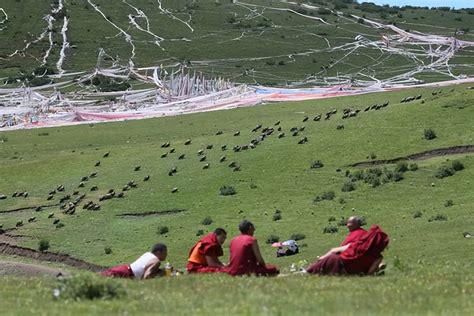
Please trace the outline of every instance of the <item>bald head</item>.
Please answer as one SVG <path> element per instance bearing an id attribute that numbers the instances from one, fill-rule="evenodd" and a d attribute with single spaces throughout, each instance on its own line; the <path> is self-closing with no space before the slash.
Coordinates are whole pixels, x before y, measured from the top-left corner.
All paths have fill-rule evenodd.
<path id="1" fill-rule="evenodd" d="M 351 216 L 347 221 L 346 225 L 349 231 L 351 231 L 351 232 L 361 227 L 362 223 L 362 219 L 360 217 L 356 216 Z"/>

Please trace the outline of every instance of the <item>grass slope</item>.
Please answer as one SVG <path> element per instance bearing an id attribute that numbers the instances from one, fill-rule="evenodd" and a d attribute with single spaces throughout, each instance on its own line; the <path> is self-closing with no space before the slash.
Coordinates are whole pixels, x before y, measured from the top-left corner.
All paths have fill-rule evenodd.
<path id="1" fill-rule="evenodd" d="M 464 30 L 455 36 L 461 39 L 473 40 L 474 20 L 470 11 L 429 10 L 421 8 L 390 8 L 362 6 L 331 1 L 311 1 L 316 6 L 345 12 L 344 18 L 328 13 L 324 10 L 310 9 L 289 3 L 265 0 L 243 2 L 245 5 L 228 1 L 186 1 L 162 0 L 162 5 L 169 13 L 162 13 L 157 1 L 140 0 L 120 1 L 93 0 L 110 22 L 103 17 L 86 1 L 64 1 L 65 8 L 61 12 L 69 18 L 68 37 L 71 47 L 67 49 L 64 69 L 71 71 L 85 70 L 90 72 L 96 65 L 98 51 L 102 48 L 122 65 L 127 65 L 132 53 L 132 46 L 125 41 L 125 36 L 109 22 L 129 33 L 134 42 L 136 55 L 134 62 L 136 66 L 187 64 L 190 68 L 215 76 L 223 76 L 238 82 L 256 82 L 269 85 L 303 80 L 308 75 L 333 76 L 340 74 L 349 74 L 358 79 L 367 79 L 357 73 L 385 78 L 402 73 L 400 65 L 415 67 L 412 59 L 394 54 L 380 54 L 379 49 L 360 48 L 351 53 L 344 49 L 329 51 L 328 47 L 336 47 L 353 42 L 357 34 L 372 40 L 380 40 L 384 33 L 360 23 L 349 15 L 354 14 L 385 23 L 396 23 L 400 28 L 435 34 L 451 36 L 457 31 Z M 23 1 L 5 0 L 2 5 L 9 17 L 0 33 L 2 66 L 0 70 L 0 76 L 12 75 L 22 71 L 30 71 L 39 65 L 49 45 L 48 37 L 30 46 L 23 56 L 7 57 L 16 50 L 22 50 L 26 43 L 37 38 L 47 26 L 44 16 L 50 12 L 51 1 Z M 61 28 L 63 23 L 62 16 L 58 16 L 52 31 L 53 46 L 46 65 L 55 69 L 62 44 Z M 140 31 L 130 24 L 129 15 L 138 16 L 133 6 L 144 12 L 150 21 L 150 31 L 165 39 L 159 46 L 154 43 L 155 39 L 150 33 Z M 452 73 L 472 75 L 472 50 L 468 49 L 460 54 L 453 65 Z M 448 78 L 436 73 L 418 75 L 420 79 L 431 81 Z M 137 17 L 136 21 L 142 28 L 146 28 L 146 19 Z M 418 56 L 424 63 L 429 63 L 431 58 Z M 311 17 L 322 17 L 328 24 L 316 20 Z M 189 27 L 178 19 L 189 23 Z M 280 11 L 287 8 L 294 11 Z"/>
<path id="2" fill-rule="evenodd" d="M 86 199 L 95 201 L 111 187 L 118 191 L 130 180 L 138 182 L 138 188 L 127 191 L 125 198 L 101 202 L 101 211 L 94 212 L 78 209 L 74 215 L 63 215 L 57 206 L 37 213 L 31 210 L 0 214 L 0 225 L 12 229 L 20 219 L 25 225 L 9 233 L 27 236 L 17 240 L 21 245 L 36 248 L 40 239 L 49 239 L 52 251 L 63 252 L 95 264 L 110 265 L 133 260 L 155 242 L 164 241 L 169 245 L 169 260 L 178 268 L 184 267 L 188 250 L 197 239 L 196 230 L 209 231 L 218 226 L 226 227 L 230 236 L 237 234 L 237 224 L 243 217 L 254 221 L 264 257 L 288 271 L 289 264 L 303 260 L 310 261 L 341 241 L 347 233 L 343 226 L 334 234 L 323 234 L 323 228 L 336 223 L 328 221 L 330 217 L 341 218 L 356 214 L 364 216 L 369 224 L 379 223 L 392 239 L 385 256 L 389 267 L 387 278 L 291 278 L 269 280 L 216 278 L 182 278 L 141 283 L 124 282 L 128 295 L 123 301 L 100 302 L 92 309 L 89 303 L 57 304 L 39 307 L 44 314 L 56 309 L 70 314 L 135 311 L 154 313 L 157 308 L 165 313 L 186 313 L 193 309 L 199 314 L 225 310 L 235 314 L 275 314 L 287 312 L 312 313 L 316 310 L 326 313 L 408 314 L 465 314 L 473 311 L 472 241 L 463 237 L 463 231 L 472 231 L 472 179 L 474 175 L 473 154 L 465 154 L 418 161 L 419 170 L 405 172 L 403 181 L 387 183 L 374 188 L 358 181 L 354 192 L 341 192 L 341 186 L 348 181 L 344 171 L 357 172 L 349 164 L 370 159 L 372 153 L 379 159 L 388 159 L 436 148 L 473 144 L 474 128 L 470 123 L 474 108 L 467 100 L 472 99 L 474 92 L 461 85 L 445 88 L 441 94 L 431 95 L 432 89 L 417 89 L 294 103 L 273 104 L 255 107 L 148 120 L 5 132 L 0 134 L 8 140 L 0 145 L 0 193 L 10 196 L 0 202 L 0 210 L 44 204 L 49 191 L 61 184 L 67 189 L 52 201 L 77 189 L 81 177 L 95 171 L 99 174 L 78 191 L 87 193 Z M 38 308 L 39 301 L 48 299 L 51 281 L 34 280 L 30 290 L 22 289 L 26 281 L 16 278 L 3 278 L 2 297 L 6 298 L 6 310 L 13 314 L 20 301 L 25 310 Z M 295 233 L 305 234 L 301 253 L 293 257 L 275 259 L 273 248 L 264 244 L 268 235 L 277 235 L 283 240 Z M 257 124 L 272 126 L 278 119 L 286 137 L 279 139 L 275 133 L 253 149 L 236 153 L 231 150 L 232 146 L 247 144 L 259 134 L 250 131 Z M 465 169 L 448 178 L 434 178 L 436 169 L 454 159 L 464 163 Z M 177 214 L 130 218 L 116 217 L 120 213 L 168 210 L 177 208 L 188 210 Z M 364 109 L 367 105 L 389 101 L 390 105 L 380 110 L 362 111 L 354 118 L 341 120 L 342 108 Z M 312 122 L 311 117 L 335 108 L 339 112 L 328 121 Z M 312 199 L 326 191 L 335 191 L 336 199 L 315 204 Z M 219 196 L 219 187 L 232 184 L 238 193 L 233 196 Z M 57 229 L 46 216 L 52 211 L 66 226 Z M 198 149 L 204 149 L 210 168 L 205 171 L 197 153 Z M 435 140 L 424 140 L 423 131 L 432 128 L 438 136 Z M 422 100 L 400 104 L 403 97 L 422 94 Z M 201 294 L 211 296 L 210 303 L 202 302 L 192 289 L 198 287 Z M 29 191 L 29 198 L 10 198 L 13 191 Z M 293 138 L 288 129 L 305 125 L 305 130 Z M 235 160 L 243 169 L 235 173 L 226 165 Z M 322 160 L 324 168 L 309 169 L 313 160 Z M 447 215 L 448 221 L 428 221 L 438 214 Z M 282 210 L 282 220 L 273 221 L 272 216 L 276 209 Z M 202 226 L 201 221 L 209 215 L 214 221 L 211 226 Z M 158 226 L 169 226 L 167 235 L 158 235 Z M 302 136 L 308 137 L 308 144 L 296 144 Z M 168 177 L 168 171 L 176 165 L 178 173 Z M 176 149 L 165 158 L 159 157 L 171 148 Z M 159 147 L 166 141 L 172 142 L 169 149 Z M 454 206 L 443 206 L 448 199 L 454 201 Z M 105 254 L 104 247 L 112 247 L 112 254 Z M 225 143 L 229 149 L 223 153 L 219 147 Z M 219 157 L 227 155 L 226 163 L 219 163 Z M 412 217 L 417 210 L 422 212 L 421 218 Z M 149 182 L 140 181 L 146 175 L 152 176 Z M 30 216 L 37 216 L 33 223 L 26 222 Z M 173 187 L 179 187 L 179 193 L 170 193 Z M 91 186 L 98 186 L 98 191 L 90 192 Z M 345 127 L 342 131 L 335 128 L 342 123 Z M 187 159 L 176 159 L 183 152 Z M 104 152 L 110 152 L 110 157 L 102 158 Z M 100 167 L 93 167 L 97 160 L 101 161 Z M 215 135 L 218 130 L 224 130 L 223 135 Z M 205 150 L 208 144 L 214 145 L 213 149 Z M 216 293 L 224 286 L 226 293 Z M 305 114 L 311 118 L 302 123 Z M 189 137 L 191 145 L 183 145 Z M 232 136 L 238 130 L 241 136 Z M 140 164 L 140 171 L 133 171 Z"/>

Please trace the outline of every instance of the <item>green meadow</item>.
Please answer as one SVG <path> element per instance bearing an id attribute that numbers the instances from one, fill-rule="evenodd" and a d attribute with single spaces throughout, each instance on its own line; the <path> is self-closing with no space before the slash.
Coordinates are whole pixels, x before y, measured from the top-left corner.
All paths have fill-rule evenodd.
<path id="1" fill-rule="evenodd" d="M 463 237 L 464 232 L 473 233 L 473 190 L 474 162 L 472 151 L 453 155 L 439 154 L 407 162 L 408 170 L 401 171 L 402 163 L 377 165 L 370 168 L 350 167 L 357 162 L 392 159 L 434 149 L 473 144 L 474 91 L 465 84 L 439 88 L 422 88 L 301 102 L 270 104 L 253 107 L 145 120 L 0 132 L 0 193 L 8 197 L 0 202 L 0 223 L 7 232 L 9 242 L 37 250 L 40 239 L 49 241 L 51 252 L 62 253 L 102 266 L 131 262 L 159 240 L 169 246 L 169 262 L 178 269 L 184 269 L 189 249 L 199 239 L 198 235 L 223 226 L 228 232 L 224 260 L 228 259 L 228 240 L 237 233 L 237 225 L 244 217 L 254 222 L 261 250 L 267 262 L 277 264 L 286 275 L 292 263 L 309 262 L 343 240 L 348 231 L 343 225 L 344 219 L 352 215 L 364 216 L 368 226 L 378 224 L 389 234 L 390 244 L 384 255 L 388 266 L 385 276 L 329 278 L 290 275 L 271 279 L 218 276 L 183 276 L 139 282 L 110 280 L 124 291 L 120 299 L 86 301 L 52 297 L 57 280 L 3 275 L 0 291 L 2 314 L 199 314 L 222 313 L 241 315 L 326 314 L 358 314 L 465 315 L 474 312 L 472 239 Z M 283 241 L 295 234 L 300 235 L 301 252 L 295 256 L 278 258 L 266 241 L 272 234 Z M 234 152 L 232 147 L 248 144 L 262 133 L 250 131 L 258 124 L 276 129 L 253 149 Z M 68 194 L 74 199 L 74 191 L 87 195 L 71 216 L 59 207 L 59 199 Z M 138 186 L 124 192 L 124 197 L 98 202 L 112 188 L 118 193 L 132 179 Z M 452 166 L 454 161 L 464 167 L 450 176 L 439 178 L 440 168 Z M 91 211 L 81 208 L 87 200 L 100 204 L 100 211 Z M 362 110 L 355 117 L 341 119 L 345 108 Z M 221 186 L 232 186 L 237 193 L 228 197 L 220 194 Z M 66 189 L 47 201 L 48 193 L 61 185 Z M 413 102 L 400 103 L 404 97 L 422 95 Z M 386 102 L 389 106 L 363 111 L 369 106 Z M 95 172 L 98 176 L 89 179 L 80 187 L 81 178 Z M 13 192 L 28 191 L 28 197 L 12 197 Z M 437 137 L 429 140 L 423 136 L 429 128 Z M 329 192 L 334 192 L 334 199 L 317 199 Z M 376 180 L 363 177 L 367 173 L 381 174 Z M 324 114 L 334 109 L 338 112 L 325 121 Z M 149 212 L 155 213 L 147 216 L 119 216 Z M 106 282 L 87 272 L 85 278 Z M 239 172 L 228 166 L 232 161 L 241 168 Z M 351 183 L 354 190 L 346 192 L 341 189 Z M 293 137 L 290 128 L 303 128 Z M 318 160 L 324 165 L 319 168 L 310 168 Z M 274 220 L 275 211 L 280 209 L 281 219 Z M 323 114 L 321 121 L 312 121 L 317 114 Z M 208 217 L 213 221 L 209 226 L 202 223 Z M 169 232 L 160 235 L 160 228 L 165 226 Z M 26 260 L 4 256 L 5 260 Z M 175 167 L 177 172 L 170 176 L 169 171 Z M 305 136 L 308 142 L 297 144 Z M 402 178 L 393 180 L 393 172 Z M 57 218 L 62 225 L 52 224 Z M 160 147 L 168 141 L 169 148 Z M 44 207 L 37 213 L 35 206 Z M 334 233 L 323 233 L 330 228 Z"/>

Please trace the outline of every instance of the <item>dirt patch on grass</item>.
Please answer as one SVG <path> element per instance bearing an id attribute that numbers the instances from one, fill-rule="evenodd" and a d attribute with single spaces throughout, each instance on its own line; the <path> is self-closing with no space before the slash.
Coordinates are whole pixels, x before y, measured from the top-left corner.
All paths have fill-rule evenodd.
<path id="1" fill-rule="evenodd" d="M 126 213 L 118 214 L 115 216 L 122 217 L 140 217 L 153 216 L 166 215 L 170 215 L 188 211 L 185 209 L 169 209 L 171 210 L 151 211 L 144 212 L 138 213 Z"/>
<path id="2" fill-rule="evenodd" d="M 352 167 L 368 167 L 376 165 L 391 164 L 396 163 L 400 161 L 411 160 L 420 160 L 431 159 L 429 158 L 444 156 L 457 154 L 472 153 L 474 152 L 474 145 L 465 145 L 463 146 L 457 146 L 442 148 L 434 149 L 426 151 L 392 159 L 382 160 L 376 160 L 359 162 L 349 165 Z"/>
<path id="3" fill-rule="evenodd" d="M 70 256 L 66 254 L 55 253 L 47 251 L 41 252 L 37 250 L 23 247 L 3 242 L 0 242 L 0 254 L 7 255 L 13 255 L 25 257 L 35 259 L 41 261 L 60 263 L 68 265 L 76 268 L 85 269 L 93 271 L 99 271 L 104 269 L 104 267 L 100 266 L 77 259 Z"/>
<path id="4" fill-rule="evenodd" d="M 47 276 L 56 277 L 60 275 L 66 276 L 69 274 L 61 269 L 57 269 L 35 264 L 29 264 L 14 262 L 4 261 L 0 261 L 0 276 L 5 275 L 23 276 L 34 277 Z"/>
<path id="5" fill-rule="evenodd" d="M 44 208 L 46 208 L 58 206 L 61 204 L 57 203 L 59 204 L 41 205 L 34 206 L 24 207 L 8 210 L 0 210 L 0 214 L 6 213 L 21 212 L 19 211 L 30 210 L 34 210 L 39 207 Z"/>

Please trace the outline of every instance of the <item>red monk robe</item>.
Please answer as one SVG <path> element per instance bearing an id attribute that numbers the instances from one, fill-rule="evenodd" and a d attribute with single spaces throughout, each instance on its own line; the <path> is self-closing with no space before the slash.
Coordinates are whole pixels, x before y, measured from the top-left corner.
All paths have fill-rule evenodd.
<path id="1" fill-rule="evenodd" d="M 356 274 L 367 274 L 376 270 L 373 268 L 380 263 L 383 257 L 381 253 L 389 243 L 389 238 L 377 225 L 373 225 L 359 240 L 352 242 L 347 250 L 340 254 L 332 254 L 323 259 L 317 261 L 310 266 L 307 270 L 308 273 L 323 275 Z"/>
<path id="2" fill-rule="evenodd" d="M 193 246 L 189 253 L 189 257 L 188 261 L 187 268 L 188 273 L 201 273 L 224 272 L 221 270 L 225 267 L 209 267 L 207 261 L 206 256 L 217 258 L 223 255 L 223 250 L 220 244 L 218 243 L 216 234 L 214 232 L 209 234 L 204 237 Z"/>
<path id="3" fill-rule="evenodd" d="M 268 265 L 263 266 L 258 263 L 253 247 L 253 243 L 257 241 L 254 237 L 246 234 L 242 234 L 232 239 L 230 246 L 230 262 L 226 269 L 226 272 L 233 276 L 256 274 L 258 276 L 271 276 L 276 275 L 280 272 L 277 267 L 273 265 Z"/>
<path id="4" fill-rule="evenodd" d="M 358 240 L 368 232 L 364 229 L 359 227 L 349 233 L 345 240 L 342 242 L 341 246 L 344 246 L 350 243 L 352 243 Z"/>

